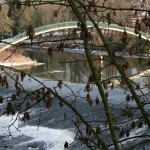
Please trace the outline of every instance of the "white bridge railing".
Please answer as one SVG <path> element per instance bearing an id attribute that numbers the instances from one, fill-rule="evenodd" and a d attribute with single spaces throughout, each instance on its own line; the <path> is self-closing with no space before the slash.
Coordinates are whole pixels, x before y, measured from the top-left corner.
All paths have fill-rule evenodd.
<path id="1" fill-rule="evenodd" d="M 35 36 L 41 34 L 53 31 L 64 29 L 74 28 L 78 28 L 77 23 L 77 21 L 72 21 L 74 22 L 65 22 L 53 24 L 48 25 L 40 27 L 34 29 L 35 31 Z M 18 43 L 27 39 L 28 39 L 28 35 L 27 37 L 26 32 L 22 33 L 18 35 L 11 38 L 6 39 L 2 40 L 2 42 L 0 44 L 0 52 L 1 52 L 13 45 L 17 44 Z M 125 29 L 127 33 L 137 36 L 134 32 L 134 29 L 132 28 L 127 27 L 123 26 L 123 27 L 116 24 L 112 24 L 108 25 L 107 23 L 99 22 L 99 27 L 103 29 L 114 30 L 120 32 L 124 32 Z M 141 38 L 146 39 L 144 40 L 149 40 L 150 42 L 150 34 L 141 32 Z M 91 22 L 87 21 L 87 26 L 89 27 L 93 27 L 93 24 Z"/>

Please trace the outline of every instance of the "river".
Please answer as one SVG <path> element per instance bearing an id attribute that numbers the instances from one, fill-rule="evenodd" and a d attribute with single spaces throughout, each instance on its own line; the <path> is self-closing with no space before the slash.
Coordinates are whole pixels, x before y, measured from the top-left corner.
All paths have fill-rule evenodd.
<path id="1" fill-rule="evenodd" d="M 66 82 L 77 83 L 87 83 L 88 79 L 91 74 L 89 67 L 87 62 L 82 60 L 86 60 L 85 56 L 86 55 L 82 53 L 66 52 L 64 54 L 56 52 L 52 56 L 48 56 L 47 51 L 43 49 L 37 49 L 31 50 L 33 49 L 28 49 L 26 50 L 25 51 L 25 55 L 30 57 L 33 60 L 37 60 L 37 62 L 44 63 L 45 65 L 38 66 L 36 67 L 32 67 L 28 69 L 25 69 L 26 72 L 30 73 L 35 76 L 43 78 L 45 78 L 53 80 L 60 79 Z M 131 76 L 139 73 L 142 71 L 149 69 L 149 66 L 145 64 L 147 60 L 146 58 L 144 59 L 140 59 L 140 61 L 142 60 L 142 64 L 139 64 L 139 59 L 130 57 L 130 58 L 124 57 L 126 58 L 118 57 L 119 60 L 121 64 L 127 62 L 129 63 L 129 67 L 127 71 L 126 72 L 128 76 Z M 119 76 L 119 73 L 113 65 L 110 65 L 104 69 L 102 73 L 102 78 L 107 78 L 117 76 Z M 107 56 L 104 56 L 104 61 L 96 60 L 94 62 L 98 69 L 100 67 L 103 67 L 108 64 L 108 61 L 106 61 L 108 58 Z M 95 55 L 94 54 L 93 59 L 96 59 L 100 57 Z M 71 62 L 69 63 L 63 63 L 65 62 Z M 51 76 L 55 76 L 55 78 L 53 77 Z"/>
<path id="2" fill-rule="evenodd" d="M 66 106 L 60 108 L 58 99 L 54 99 L 51 109 L 46 109 L 44 103 L 42 101 L 30 110 L 30 117 L 31 117 L 29 121 L 24 122 L 19 119 L 15 122 L 14 126 L 11 127 L 11 133 L 13 138 L 9 136 L 8 125 L 13 121 L 11 116 L 5 116 L 0 117 L 0 140 L 1 138 L 0 146 L 0 150 L 64 150 L 64 144 L 66 140 L 69 143 L 75 142 L 69 146 L 69 150 L 88 150 L 78 139 L 74 140 L 76 133 L 76 129 L 72 121 L 77 119 L 72 111 Z M 33 50 L 29 49 L 25 51 L 25 55 L 28 56 L 34 60 L 34 59 L 41 63 L 45 63 L 45 65 L 29 67 L 30 68 L 20 68 L 28 73 L 34 76 L 48 87 L 52 88 L 57 86 L 56 78 L 60 80 L 61 78 L 67 85 L 63 85 L 61 89 L 56 89 L 62 96 L 67 98 L 68 102 L 72 103 L 75 99 L 73 95 L 72 90 L 79 96 L 76 99 L 76 102 L 73 105 L 83 116 L 86 120 L 95 121 L 91 124 L 93 128 L 100 127 L 103 131 L 100 136 L 108 142 L 110 137 L 109 133 L 107 129 L 108 127 L 105 122 L 106 118 L 104 111 L 103 105 L 96 105 L 95 100 L 96 96 L 100 97 L 97 88 L 94 84 L 93 89 L 90 93 L 91 97 L 93 101 L 93 105 L 94 106 L 90 107 L 85 99 L 87 93 L 84 91 L 86 82 L 91 74 L 89 70 L 88 64 L 80 60 L 85 60 L 85 55 L 83 54 L 70 53 L 68 52 L 63 54 L 59 53 L 56 53 L 51 57 L 48 56 L 46 51 L 37 49 Z M 127 90 L 126 93 L 122 89 L 116 88 L 112 91 L 109 87 L 106 91 L 109 93 L 109 97 L 108 101 L 111 106 L 115 106 L 117 108 L 123 108 L 126 103 L 126 95 L 130 94 Z M 137 68 L 137 63 L 138 59 L 124 58 L 119 58 L 120 62 L 129 61 L 130 67 L 127 72 L 129 76 L 139 73 L 143 70 L 147 70 L 147 66 L 139 65 Z M 39 88 L 39 83 L 27 76 L 26 76 L 21 84 L 22 84 L 25 90 L 33 90 Z M 104 79 L 105 78 L 111 77 L 119 74 L 113 65 L 111 65 L 103 71 L 102 75 Z M 147 126 L 142 127 L 144 128 L 134 129 L 130 131 L 130 137 L 149 132 Z M 0 88 L 1 95 L 8 95 L 14 92 L 14 87 L 12 86 L 8 89 Z M 99 62 L 101 61 L 95 61 L 95 65 L 99 67 L 101 62 L 102 67 L 106 65 L 107 61 Z M 137 143 L 139 139 L 135 139 L 127 142 L 126 141 L 125 146 L 133 143 Z M 121 117 L 117 123 L 119 126 L 121 122 L 126 120 L 129 118 Z M 84 135 L 86 129 L 85 127 L 81 122 L 80 127 Z M 118 110 L 113 110 L 113 113 L 119 114 L 122 112 Z M 137 148 L 137 150 L 141 150 L 143 147 L 143 145 Z M 20 131 L 16 131 L 15 127 L 19 127 Z M 133 106 L 135 106 L 135 102 L 129 103 Z M 1 109 L 6 104 L 2 104 L 0 107 Z M 73 63 L 61 63 L 69 61 Z M 126 125 L 126 124 L 121 123 L 121 126 Z M 92 56 L 95 58 L 100 56 Z M 106 55 L 105 59 L 109 59 Z M 71 91 L 67 86 L 71 87 Z M 64 118 L 64 114 L 66 114 L 66 118 Z M 12 118 L 15 119 L 16 115 Z M 150 147 L 149 147 L 145 150 L 148 150 Z M 147 146 L 150 146 L 148 143 Z"/>

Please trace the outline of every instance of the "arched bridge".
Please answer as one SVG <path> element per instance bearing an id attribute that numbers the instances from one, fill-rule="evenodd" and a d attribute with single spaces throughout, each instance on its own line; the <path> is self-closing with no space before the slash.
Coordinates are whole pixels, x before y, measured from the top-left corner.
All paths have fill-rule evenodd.
<path id="1" fill-rule="evenodd" d="M 62 30 L 60 29 L 65 29 L 78 28 L 77 23 L 77 21 L 72 21 L 74 22 L 65 22 L 53 24 L 48 25 L 40 27 L 34 29 L 35 31 L 35 36 L 38 35 L 49 32 L 53 31 Z M 0 44 L 0 52 L 1 52 L 11 46 L 27 39 L 28 39 L 28 35 L 27 37 L 26 32 L 25 32 L 23 33 L 22 33 L 18 35 L 11 38 L 6 39 L 1 43 Z M 127 33 L 137 36 L 134 32 L 134 28 L 124 27 L 122 27 L 116 24 L 112 24 L 108 25 L 107 23 L 99 22 L 99 27 L 103 29 L 107 29 L 116 31 L 120 32 L 124 32 L 125 29 Z M 150 34 L 141 32 L 141 38 L 146 39 L 144 40 L 149 40 L 150 42 Z M 87 26 L 89 27 L 93 27 L 93 24 L 91 22 L 87 21 Z"/>

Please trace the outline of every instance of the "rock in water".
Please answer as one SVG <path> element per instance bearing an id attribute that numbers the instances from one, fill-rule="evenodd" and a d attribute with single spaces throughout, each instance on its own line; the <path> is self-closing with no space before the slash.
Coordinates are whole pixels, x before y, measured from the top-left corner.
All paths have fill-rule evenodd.
<path id="1" fill-rule="evenodd" d="M 68 149 L 68 142 L 66 141 L 64 145 L 65 150 L 67 147 Z"/>

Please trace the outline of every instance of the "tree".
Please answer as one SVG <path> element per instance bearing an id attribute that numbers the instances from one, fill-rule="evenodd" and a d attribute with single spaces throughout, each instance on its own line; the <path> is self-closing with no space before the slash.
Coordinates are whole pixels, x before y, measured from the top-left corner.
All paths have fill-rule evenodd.
<path id="1" fill-rule="evenodd" d="M 120 62 L 115 55 L 115 51 L 110 50 L 112 45 L 119 45 L 124 53 L 133 54 L 137 55 L 147 53 L 142 49 L 134 50 L 135 46 L 129 44 L 130 42 L 129 37 L 125 29 L 120 38 L 123 43 L 108 43 L 104 34 L 97 24 L 100 22 L 105 22 L 108 26 L 113 23 L 116 23 L 123 27 L 128 24 L 125 19 L 127 16 L 133 14 L 133 17 L 136 17 L 136 21 L 134 27 L 137 41 L 141 39 L 141 31 L 145 31 L 149 34 L 150 24 L 149 4 L 145 9 L 141 8 L 133 8 L 131 3 L 128 0 L 124 6 L 122 0 L 119 4 L 117 0 L 112 2 L 108 0 L 100 1 L 90 0 L 92 1 L 76 1 L 72 0 L 50 1 L 40 1 L 38 2 L 27 0 L 24 2 L 20 2 L 23 7 L 32 7 L 36 8 L 37 5 L 42 5 L 46 4 L 57 5 L 60 7 L 54 11 L 54 17 L 57 17 L 60 8 L 71 9 L 78 20 L 78 28 L 80 31 L 80 38 L 83 42 L 85 51 L 86 58 L 85 62 L 88 62 L 92 73 L 85 87 L 86 96 L 85 97 L 89 106 L 92 107 L 93 103 L 92 96 L 91 97 L 93 82 L 96 86 L 100 96 L 96 96 L 96 104 L 99 105 L 99 98 L 101 98 L 103 107 L 105 114 L 104 118 L 98 118 L 96 120 L 88 120 L 74 105 L 77 101 L 78 96 L 74 92 L 69 86 L 63 83 L 63 81 L 58 79 L 56 87 L 52 88 L 48 87 L 33 77 L 32 78 L 42 84 L 40 88 L 32 91 L 28 91 L 22 87 L 19 81 L 19 76 L 12 77 L 15 82 L 16 93 L 12 94 L 11 98 L 11 102 L 8 102 L 4 111 L 2 111 L 3 114 L 12 115 L 17 111 L 18 115 L 23 114 L 22 120 L 25 122 L 30 119 L 30 115 L 29 110 L 37 104 L 44 101 L 45 108 L 50 109 L 52 106 L 54 99 L 58 99 L 60 107 L 66 106 L 69 107 L 76 117 L 73 122 L 77 130 L 77 137 L 88 149 L 108 149 L 112 148 L 117 150 L 122 149 L 132 149 L 135 147 L 134 143 L 127 145 L 123 143 L 135 138 L 139 141 L 135 144 L 139 146 L 146 143 L 150 141 L 149 133 L 144 132 L 140 135 L 132 137 L 130 134 L 135 128 L 142 128 L 144 124 L 148 129 L 150 128 L 149 111 L 148 107 L 150 101 L 148 97 L 149 92 L 144 92 L 143 89 L 146 85 L 140 85 L 131 78 L 128 77 L 126 73 L 130 64 L 127 62 Z M 98 47 L 107 52 L 109 57 L 108 64 L 116 67 L 120 74 L 119 77 L 116 77 L 101 79 L 101 72 L 108 66 L 101 66 L 98 68 L 94 63 L 95 59 L 93 59 L 92 50 L 91 46 L 94 35 L 92 35 L 91 28 L 88 28 L 87 21 L 91 21 L 94 27 L 97 37 L 102 41 Z M 108 88 L 114 89 L 115 85 L 113 79 L 117 79 L 117 84 L 123 89 L 125 93 L 127 92 L 125 99 L 128 103 L 121 108 L 116 108 L 108 102 L 111 95 L 108 94 L 107 89 Z M 65 39 L 52 40 L 53 43 L 58 43 L 58 48 L 63 54 L 63 49 L 66 41 L 79 39 L 74 32 L 73 30 L 71 34 Z M 74 98 L 70 101 L 59 93 L 58 89 L 62 89 L 64 85 L 71 91 Z M 6 75 L 0 78 L 2 86 L 8 87 L 8 81 Z M 95 127 L 97 120 L 102 120 L 99 124 L 105 123 L 109 126 L 106 128 Z M 54 47 L 50 47 L 47 54 L 51 57 L 53 54 Z M 21 71 L 21 78 L 22 82 L 27 73 Z M 140 57 L 138 62 L 149 65 L 149 59 L 142 63 Z M 8 77 L 11 75 L 6 71 L 4 67 L 1 67 Z M 148 38 L 145 45 L 144 41 L 143 48 L 150 43 Z M 1 103 L 7 99 L 2 97 L 1 97 Z M 122 13 L 121 18 L 115 16 Z M 18 1 L 14 1 L 14 5 L 17 5 Z M 142 1 L 142 4 L 146 5 L 146 1 Z M 129 104 L 133 100 L 135 105 Z M 139 12 L 145 15 L 138 16 Z M 96 58 L 100 60 L 103 58 Z M 102 135 L 106 136 L 104 139 Z M 35 100 L 32 103 L 31 100 Z"/>
<path id="2" fill-rule="evenodd" d="M 12 31 L 13 20 L 12 19 L 8 17 L 9 13 L 9 8 L 7 4 L 6 4 L 1 8 L 0 15 L 0 25 L 1 23 L 0 30 L 0 35 L 3 36 L 10 36 L 10 35 Z M 1 36 L 0 40 L 2 38 Z"/>

